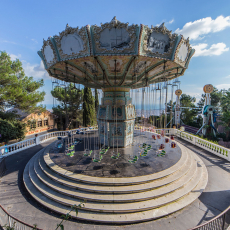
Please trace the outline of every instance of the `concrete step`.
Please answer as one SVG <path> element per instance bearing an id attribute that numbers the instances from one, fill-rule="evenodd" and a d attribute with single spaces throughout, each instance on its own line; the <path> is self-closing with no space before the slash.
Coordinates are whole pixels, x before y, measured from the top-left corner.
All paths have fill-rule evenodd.
<path id="1" fill-rule="evenodd" d="M 73 217 L 78 219 L 96 222 L 105 223 L 121 224 L 134 223 L 141 222 L 153 219 L 159 218 L 181 209 L 188 205 L 198 198 L 199 196 L 205 188 L 207 183 L 208 178 L 207 171 L 201 160 L 200 160 L 200 165 L 203 170 L 200 181 L 192 191 L 186 195 L 172 203 L 153 209 L 145 211 L 130 213 L 119 214 L 117 213 L 112 213 L 92 212 L 80 209 L 77 217 L 75 216 L 74 211 L 71 213 Z M 27 189 L 30 193 L 37 201 L 53 211 L 63 214 L 65 214 L 70 211 L 70 207 L 64 205 L 56 202 L 48 198 L 40 193 L 31 182 L 29 176 L 29 162 L 25 169 L 23 177 L 25 185 Z"/>
<path id="2" fill-rule="evenodd" d="M 121 193 L 131 193 L 145 191 L 165 185 L 177 180 L 181 177 L 188 172 L 191 162 L 190 156 L 187 152 L 187 149 L 183 149 L 183 154 L 186 158 L 183 165 L 176 171 L 171 173 L 171 174 L 160 179 L 151 181 L 150 182 L 134 185 L 133 184 L 124 186 L 120 185 L 120 186 L 116 185 L 114 186 L 110 185 L 98 184 L 93 184 L 80 182 L 67 177 L 64 177 L 61 175 L 52 170 L 46 165 L 44 160 L 42 156 L 39 158 L 39 163 L 41 168 L 44 173 L 54 181 L 58 182 L 60 184 L 80 190 L 92 192 L 103 193 L 110 193 L 114 194 Z"/>
<path id="3" fill-rule="evenodd" d="M 125 199 L 122 203 L 104 203 L 103 200 L 97 202 L 93 201 L 87 201 L 83 209 L 91 211 L 102 212 L 107 212 L 111 213 L 115 212 L 117 213 L 134 212 L 142 210 L 147 210 L 162 206 L 174 201 L 182 197 L 188 193 L 196 186 L 200 179 L 202 172 L 202 167 L 197 167 L 197 170 L 193 170 L 189 173 L 193 176 L 191 179 L 191 176 L 187 178 L 187 183 L 183 184 L 183 187 L 180 188 L 163 196 L 158 197 L 154 198 L 144 197 L 144 201 L 134 202 L 138 200 L 139 195 L 142 196 L 146 195 L 146 192 L 142 194 L 138 193 L 134 193 L 132 197 L 133 202 L 126 203 Z M 68 206 L 72 206 L 73 204 L 77 204 L 81 202 L 78 198 L 70 197 L 52 189 L 48 187 L 40 181 L 35 172 L 33 166 L 33 160 L 29 167 L 29 172 L 30 178 L 33 183 L 38 190 L 46 196 L 58 202 Z M 168 186 L 163 186 L 162 191 L 164 194 L 164 189 Z M 198 163 L 194 159 L 195 165 Z M 113 198 L 111 196 L 105 199 Z M 83 199 L 87 199 L 87 197 L 83 197 Z M 109 195 L 106 193 L 105 197 Z M 132 194 L 129 194 L 130 197 Z"/>
<path id="4" fill-rule="evenodd" d="M 88 189 L 87 191 L 77 190 L 74 188 L 67 187 L 62 184 L 60 184 L 48 177 L 46 175 L 41 169 L 37 160 L 35 160 L 34 165 L 34 169 L 37 176 L 45 185 L 54 190 L 60 193 L 80 199 L 84 199 L 89 200 L 100 202 L 130 202 L 144 200 L 164 195 L 173 191 L 181 187 L 192 178 L 196 170 L 196 162 L 193 155 L 189 155 L 189 159 L 185 165 L 187 169 L 186 173 L 179 178 L 179 179 L 172 182 L 166 186 L 162 186 L 157 188 L 153 187 L 153 188 L 146 191 L 141 191 L 137 194 L 132 192 L 132 187 L 136 187 L 138 185 L 134 185 L 126 186 L 129 190 L 129 194 L 124 191 L 124 193 L 115 193 L 111 194 L 107 193 L 93 193 Z M 146 185 L 142 184 L 138 186 Z M 153 182 L 150 182 L 149 184 L 149 185 Z M 117 188 L 118 186 L 113 187 Z"/>

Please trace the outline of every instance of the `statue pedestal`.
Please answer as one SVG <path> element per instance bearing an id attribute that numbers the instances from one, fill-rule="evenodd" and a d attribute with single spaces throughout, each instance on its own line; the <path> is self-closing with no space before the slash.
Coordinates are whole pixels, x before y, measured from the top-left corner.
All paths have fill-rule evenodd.
<path id="1" fill-rule="evenodd" d="M 124 91 L 109 91 L 109 89 L 104 89 L 104 94 L 102 100 L 102 105 L 99 106 L 98 111 L 97 118 L 98 122 L 99 134 L 100 144 L 108 146 L 113 147 L 125 147 L 133 143 L 133 137 L 135 118 L 135 107 L 131 104 L 132 100 L 130 97 L 129 89 L 121 88 L 119 89 Z"/>

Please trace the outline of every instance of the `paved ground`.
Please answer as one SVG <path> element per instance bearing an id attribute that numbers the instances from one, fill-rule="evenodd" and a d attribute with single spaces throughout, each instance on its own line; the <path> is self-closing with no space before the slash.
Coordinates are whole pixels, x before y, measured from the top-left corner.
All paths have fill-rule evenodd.
<path id="1" fill-rule="evenodd" d="M 190 144 L 184 141 L 179 141 L 199 155 L 204 162 L 208 170 L 209 176 L 209 181 L 207 187 L 198 200 L 197 200 L 187 207 L 176 213 L 164 218 L 139 224 L 122 226 L 100 225 L 89 223 L 75 221 L 71 221 L 64 223 L 65 229 L 71 230 L 74 229 L 94 229 L 98 230 L 113 229 L 126 229 L 139 230 L 143 229 L 180 230 L 185 230 L 209 220 L 227 208 L 230 204 L 230 162 L 216 156 L 208 152 Z M 47 210 L 40 205 L 29 195 L 24 186 L 22 180 L 23 169 L 30 158 L 42 148 L 51 143 L 46 142 L 38 146 L 26 150 L 10 156 L 6 160 L 7 171 L 4 177 L 0 179 L 0 203 L 10 214 L 19 219 L 32 225 L 33 224 L 37 223 L 39 227 L 45 230 L 51 229 L 53 230 L 60 221 L 59 215 Z"/>
<path id="2" fill-rule="evenodd" d="M 169 144 L 165 144 L 165 150 L 167 154 L 163 157 L 157 156 L 155 146 L 156 142 L 151 139 L 147 140 L 147 138 L 143 140 L 152 145 L 152 148 L 149 152 L 146 157 L 140 157 L 140 152 L 144 150 L 136 146 L 132 146 L 124 148 L 119 148 L 120 155 L 118 159 L 112 159 L 111 156 L 113 153 L 113 148 L 110 148 L 103 158 L 101 162 L 93 162 L 92 159 L 93 158 L 99 159 L 99 150 L 94 150 L 90 157 L 84 156 L 84 143 L 79 143 L 76 147 L 76 152 L 74 156 L 70 158 L 64 154 L 65 147 L 63 147 L 59 153 L 57 148 L 50 149 L 50 156 L 54 163 L 61 167 L 67 170 L 80 174 L 84 174 L 89 176 L 108 177 L 130 177 L 141 176 L 145 175 L 159 172 L 171 167 L 176 164 L 179 160 L 181 156 L 181 152 L 178 148 L 172 149 Z M 96 138 L 92 135 L 89 141 L 91 145 L 89 148 L 91 150 L 99 148 L 94 143 Z M 132 160 L 134 156 L 138 156 L 140 159 L 134 164 L 129 163 L 128 160 Z M 139 134 L 135 134 L 135 141 L 141 138 Z M 115 147 L 114 151 L 117 153 L 117 149 Z M 80 135 L 76 135 L 76 138 L 79 138 Z M 163 142 L 161 140 L 159 143 Z"/>

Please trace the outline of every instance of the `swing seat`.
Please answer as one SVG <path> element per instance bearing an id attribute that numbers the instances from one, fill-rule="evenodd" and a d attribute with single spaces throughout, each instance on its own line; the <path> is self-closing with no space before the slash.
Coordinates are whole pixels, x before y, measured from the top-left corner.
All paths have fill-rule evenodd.
<path id="1" fill-rule="evenodd" d="M 136 156 L 132 159 L 135 161 L 139 160 L 138 159 L 138 156 Z"/>
<path id="2" fill-rule="evenodd" d="M 120 153 L 117 153 L 117 155 L 112 155 L 111 158 L 114 159 L 118 159 L 120 155 Z"/>
<path id="3" fill-rule="evenodd" d="M 101 162 L 99 160 L 95 159 L 93 159 L 93 162 Z"/>
<path id="4" fill-rule="evenodd" d="M 142 157 L 146 157 L 147 155 L 148 154 L 144 152 L 143 154 L 140 153 L 141 158 Z"/>
<path id="5" fill-rule="evenodd" d="M 68 148 L 71 150 L 75 149 L 74 148 L 74 145 L 72 145 Z"/>
<path id="6" fill-rule="evenodd" d="M 136 156 L 132 159 L 134 160 L 130 160 L 127 162 L 132 163 L 136 163 L 138 159 L 138 156 Z"/>

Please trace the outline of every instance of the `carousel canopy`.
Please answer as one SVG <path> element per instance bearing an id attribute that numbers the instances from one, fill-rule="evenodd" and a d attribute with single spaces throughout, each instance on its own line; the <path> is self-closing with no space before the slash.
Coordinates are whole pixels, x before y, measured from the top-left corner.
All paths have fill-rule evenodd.
<path id="1" fill-rule="evenodd" d="M 46 69 L 50 76 L 68 82 L 75 82 L 93 88 L 108 88 L 113 87 L 136 88 L 144 87 L 154 83 L 171 80 L 182 75 L 188 67 L 189 62 L 195 51 L 189 44 L 189 39 L 184 39 L 182 35 L 178 35 L 167 29 L 163 24 L 159 26 L 149 28 L 148 26 L 142 25 L 131 25 L 118 21 L 115 16 L 111 22 L 103 24 L 100 26 L 95 25 L 78 28 L 71 27 L 67 24 L 64 31 L 43 41 L 42 49 L 38 53 L 42 60 Z"/>

